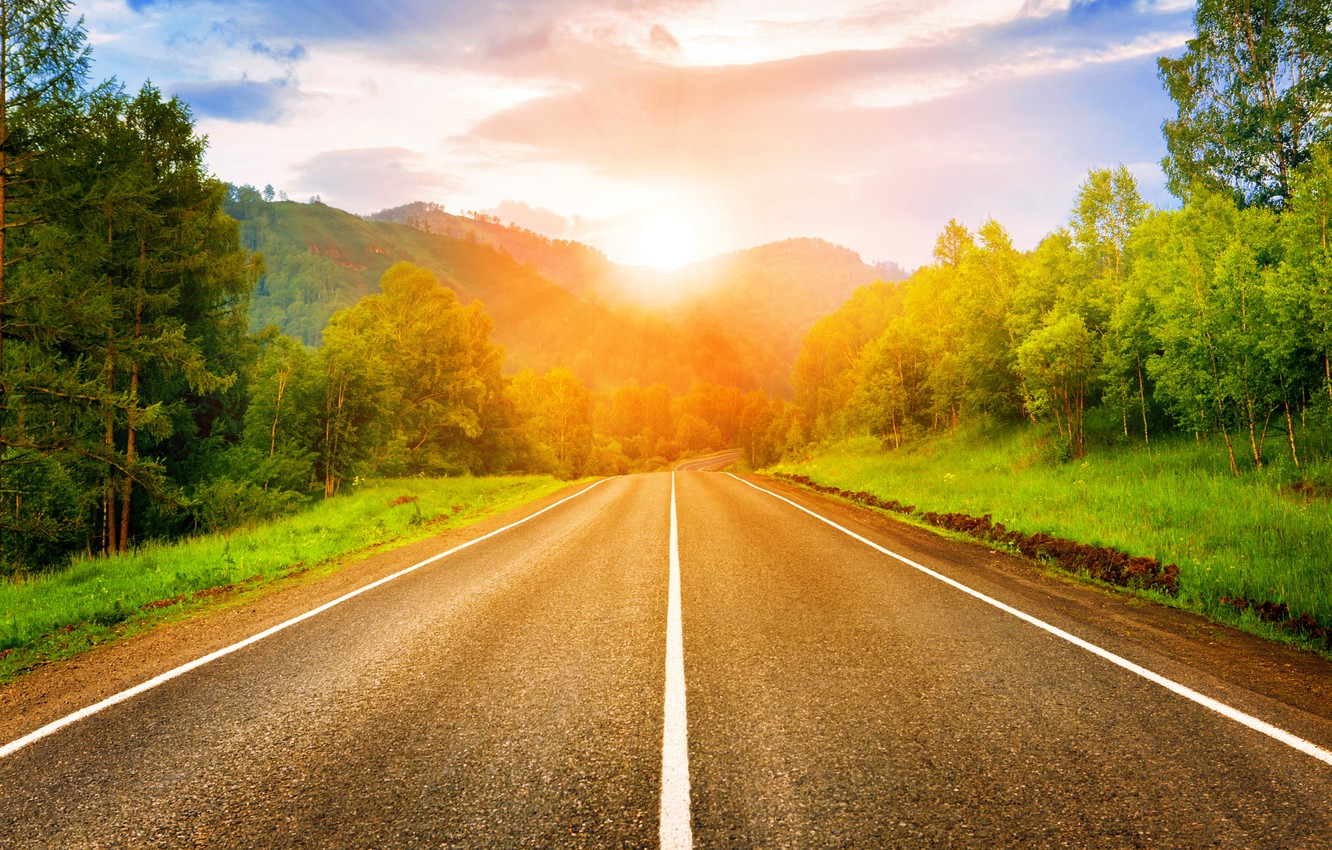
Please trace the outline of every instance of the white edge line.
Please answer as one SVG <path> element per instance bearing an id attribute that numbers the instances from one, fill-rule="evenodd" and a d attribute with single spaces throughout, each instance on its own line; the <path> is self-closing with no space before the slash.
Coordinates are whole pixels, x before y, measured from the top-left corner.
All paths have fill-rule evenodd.
<path id="1" fill-rule="evenodd" d="M 971 596 L 1064 640 L 1185 698 L 1331 766 L 1332 752 L 1282 729 L 1245 713 L 1134 663 L 1124 658 L 995 599 L 887 549 L 791 500 L 730 473 L 725 473 L 736 480 L 786 503 L 823 522 L 874 549 Z"/>
<path id="2" fill-rule="evenodd" d="M 523 524 L 585 493 L 609 479 L 602 479 L 577 492 L 517 521 L 459 545 L 345 594 L 340 597 L 240 641 L 175 668 L 52 722 L 0 748 L 0 760 L 31 744 L 81 720 L 85 719 L 107 708 L 146 692 L 182 675 L 242 649 L 369 591 L 501 533 Z"/>
<path id="3" fill-rule="evenodd" d="M 673 470 L 671 480 L 668 604 L 666 645 L 661 797 L 659 819 L 659 842 L 662 849 L 685 850 L 692 847 L 687 731 L 686 689 L 683 654 L 680 580 L 675 475 Z"/>

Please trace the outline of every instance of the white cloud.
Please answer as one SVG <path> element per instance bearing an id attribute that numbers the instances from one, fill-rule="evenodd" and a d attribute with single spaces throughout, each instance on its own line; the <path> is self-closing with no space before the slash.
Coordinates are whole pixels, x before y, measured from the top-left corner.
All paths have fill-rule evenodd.
<path id="1" fill-rule="evenodd" d="M 1093 161 L 1141 162 L 1146 183 L 1160 153 L 1160 89 L 1150 68 L 1152 56 L 1183 44 L 1191 5 L 1177 0 L 1071 7 L 1067 0 L 823 0 L 555 0 L 537 5 L 403 0 L 371 22 L 362 0 L 234 0 L 134 0 L 143 10 L 131 13 L 121 0 L 91 0 L 84 6 L 101 75 L 116 73 L 133 87 L 148 76 L 165 88 L 213 95 L 276 92 L 282 101 L 261 115 L 199 115 L 199 129 L 210 136 L 209 166 L 225 180 L 273 185 L 362 213 L 414 199 L 442 201 L 448 208 L 535 210 L 526 220 L 557 226 L 611 251 L 635 230 L 626 221 L 683 207 L 708 223 L 702 235 L 707 250 L 724 250 L 787 236 L 816 235 L 847 243 L 871 258 L 922 262 L 940 225 L 952 214 L 971 219 L 993 213 L 1021 236 L 1055 227 L 1066 214 L 1070 189 Z"/>

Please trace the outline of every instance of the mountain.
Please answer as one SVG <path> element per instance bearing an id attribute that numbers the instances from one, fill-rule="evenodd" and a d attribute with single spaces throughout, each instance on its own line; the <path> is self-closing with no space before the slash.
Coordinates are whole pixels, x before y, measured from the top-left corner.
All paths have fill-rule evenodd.
<path id="1" fill-rule="evenodd" d="M 266 202 L 250 187 L 235 188 L 227 210 L 241 222 L 244 246 L 263 254 L 265 267 L 250 304 L 252 330 L 272 325 L 314 346 L 332 313 L 378 291 L 380 275 L 396 261 L 408 261 L 431 271 L 464 302 L 480 301 L 495 324 L 494 338 L 508 350 L 508 369 L 569 367 L 594 388 L 661 382 L 682 393 L 698 380 L 785 394 L 802 337 L 817 318 L 832 311 L 860 286 L 883 277 L 886 270 L 864 264 L 856 253 L 820 240 L 795 239 L 721 256 L 669 274 L 617 265 L 593 248 L 502 225 L 493 219 L 454 216 L 431 204 L 413 204 L 364 219 L 319 203 Z"/>
<path id="2" fill-rule="evenodd" d="M 705 321 L 716 325 L 742 323 L 751 339 L 774 352 L 785 363 L 793 364 L 804 336 L 817 319 L 836 310 L 858 288 L 878 280 L 903 280 L 906 276 L 900 269 L 868 266 L 855 251 L 818 239 L 796 238 L 723 255 L 686 268 L 674 274 L 673 284 L 686 294 L 675 306 L 662 308 L 665 315 L 680 320 Z"/>
<path id="3" fill-rule="evenodd" d="M 599 294 L 621 269 L 595 248 L 573 241 L 554 239 L 513 224 L 503 225 L 497 217 L 482 215 L 462 216 L 448 213 L 440 205 L 427 202 L 416 202 L 384 210 L 366 217 L 370 221 L 396 222 L 430 233 L 488 246 L 536 269 L 542 276 L 581 297 Z"/>

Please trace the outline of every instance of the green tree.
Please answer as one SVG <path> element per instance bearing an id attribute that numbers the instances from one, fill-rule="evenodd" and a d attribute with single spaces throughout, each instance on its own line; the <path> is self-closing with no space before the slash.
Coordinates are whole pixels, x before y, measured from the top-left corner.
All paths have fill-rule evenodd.
<path id="1" fill-rule="evenodd" d="M 247 477 L 263 489 L 307 490 L 311 488 L 317 447 L 322 433 L 319 411 L 324 402 L 323 384 L 313 355 L 297 341 L 272 329 L 260 335 L 261 353 L 254 365 L 248 383 L 249 393 L 244 413 L 243 444 L 249 454 Z"/>
<path id="2" fill-rule="evenodd" d="M 1310 159 L 1295 175 L 1291 208 L 1284 218 L 1287 236 L 1286 257 L 1283 272 L 1294 295 L 1294 306 L 1299 312 L 1288 320 L 1295 325 L 1302 324 L 1309 329 L 1309 344 L 1321 367 L 1323 391 L 1332 403 L 1332 146 L 1323 143 L 1312 150 Z"/>
<path id="3" fill-rule="evenodd" d="M 1141 223 L 1149 208 L 1140 195 L 1136 181 L 1125 166 L 1114 169 L 1092 169 L 1079 191 L 1070 222 L 1072 234 L 1080 262 L 1072 266 L 1068 286 L 1061 288 L 1060 307 L 1064 312 L 1080 314 L 1094 338 L 1098 358 L 1092 367 L 1118 402 L 1124 437 L 1129 435 L 1130 388 L 1136 378 L 1146 439 L 1145 390 L 1140 360 L 1134 348 L 1134 339 L 1116 339 L 1115 334 L 1132 330 L 1125 317 L 1115 320 L 1124 298 L 1124 283 L 1131 271 L 1130 254 L 1131 236 Z"/>
<path id="4" fill-rule="evenodd" d="M 1268 346 L 1263 339 L 1274 330 L 1271 284 L 1280 255 L 1275 217 L 1259 208 L 1241 212 L 1227 195 L 1198 196 L 1179 213 L 1163 214 L 1160 219 L 1168 231 L 1161 251 L 1143 257 L 1144 273 L 1159 282 L 1158 319 L 1153 331 L 1160 351 L 1146 364 L 1165 408 L 1180 426 L 1203 434 L 1215 427 L 1221 431 L 1233 475 L 1240 474 L 1234 444 L 1235 429 L 1247 433 L 1255 465 L 1263 463 L 1263 436 L 1280 394 L 1276 373 L 1286 368 L 1274 360 L 1285 348 Z"/>
<path id="5" fill-rule="evenodd" d="M 954 289 L 958 335 L 958 350 L 966 376 L 965 402 L 971 411 L 1004 416 L 1019 412 L 1021 400 L 1015 366 L 1016 338 L 1006 325 L 1017 285 L 1020 256 L 1003 226 L 991 219 L 982 226 L 978 234 L 980 243 L 962 259 Z"/>
<path id="6" fill-rule="evenodd" d="M 1017 350 L 1017 366 L 1023 376 L 1030 406 L 1037 412 L 1049 411 L 1053 416 L 1061 436 L 1068 441 L 1070 455 L 1076 458 L 1085 455 L 1084 417 L 1087 395 L 1087 386 L 1096 361 L 1094 336 L 1087 328 L 1081 315 L 1074 313 L 1062 314 L 1055 312 L 1049 315 L 1041 327 L 1027 336 Z"/>
<path id="7" fill-rule="evenodd" d="M 24 509 L 38 504 L 28 486 L 42 487 L 47 477 L 19 470 L 18 476 L 7 480 L 4 466 L 32 464 L 49 472 L 58 469 L 48 458 L 57 445 L 42 435 L 27 434 L 24 419 L 14 398 L 16 377 L 25 367 L 15 368 L 7 341 L 18 335 L 32 337 L 35 329 L 14 326 L 11 317 L 18 299 L 9 276 L 18 261 L 34 251 L 35 239 L 22 239 L 23 232 L 51 215 L 52 186 L 44 186 L 34 168 L 60 132 L 75 125 L 89 65 L 89 52 L 82 20 L 70 22 L 70 4 L 64 0 L 0 0 L 0 554 L 24 548 L 9 546 L 5 535 L 57 537 L 69 535 L 68 514 Z M 20 353 L 20 361 L 34 359 Z M 47 240 L 47 250 L 57 247 Z"/>
<path id="8" fill-rule="evenodd" d="M 1195 13 L 1196 34 L 1182 57 L 1158 59 L 1159 75 L 1178 108 L 1177 116 L 1162 125 L 1169 154 L 1163 163 L 1172 193 L 1184 199 L 1196 188 L 1229 193 L 1237 203 L 1281 208 L 1289 201 L 1292 173 L 1308 159 L 1311 146 L 1328 138 L 1332 108 L 1332 6 L 1306 0 L 1200 0 Z"/>

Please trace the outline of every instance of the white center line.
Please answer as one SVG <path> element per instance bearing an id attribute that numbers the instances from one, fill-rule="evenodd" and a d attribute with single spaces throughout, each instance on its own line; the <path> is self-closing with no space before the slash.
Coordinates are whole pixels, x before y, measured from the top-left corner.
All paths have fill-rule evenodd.
<path id="1" fill-rule="evenodd" d="M 525 523 L 585 493 L 609 479 L 602 479 L 577 492 L 519 520 L 433 556 L 397 572 L 354 590 L 320 606 L 231 645 L 175 668 L 137 685 L 50 723 L 22 737 L 0 747 L 0 758 L 6 757 L 28 745 L 48 736 L 63 728 L 93 715 L 107 708 L 141 694 L 182 675 L 244 648 L 371 590 L 408 574 L 418 569 Z"/>
<path id="2" fill-rule="evenodd" d="M 673 471 L 671 483 L 668 608 L 667 619 L 664 715 L 659 840 L 661 849 L 692 848 L 685 676 L 683 656 L 679 553 L 675 477 Z"/>
<path id="3" fill-rule="evenodd" d="M 1124 658 L 988 596 L 887 549 L 848 529 L 778 494 L 731 474 L 726 473 L 736 480 L 786 503 L 880 552 L 931 577 L 1070 643 L 1170 691 L 1327 764 L 1332 766 L 1332 752 L 1315 744 L 1140 666 Z"/>

